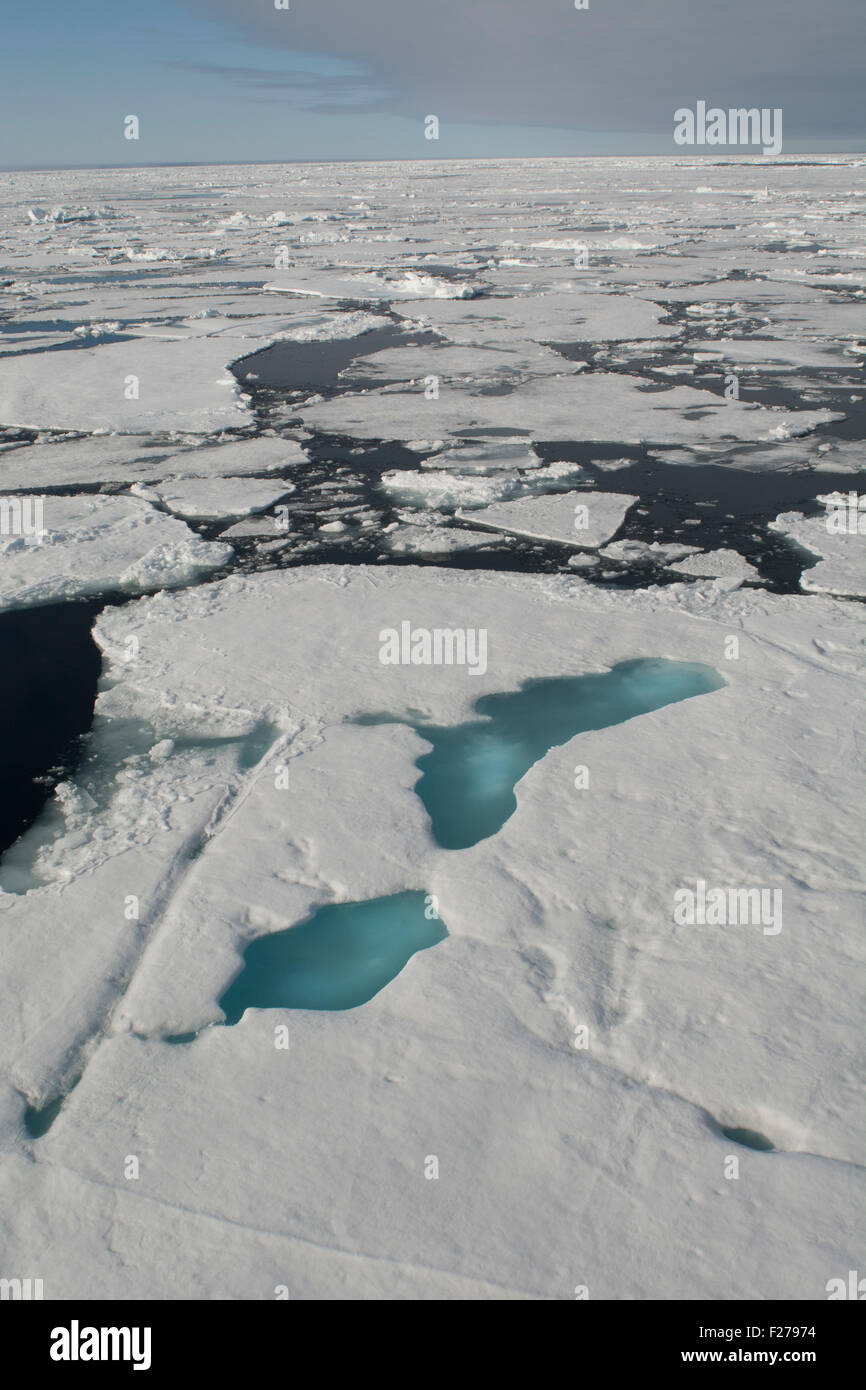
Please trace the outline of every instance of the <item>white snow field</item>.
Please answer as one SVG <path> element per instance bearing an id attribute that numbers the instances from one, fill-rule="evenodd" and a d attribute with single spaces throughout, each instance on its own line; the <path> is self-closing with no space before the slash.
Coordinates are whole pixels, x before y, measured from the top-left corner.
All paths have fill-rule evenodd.
<path id="1" fill-rule="evenodd" d="M 0 650 L 9 682 L 25 675 L 28 622 L 59 633 L 88 599 L 103 665 L 80 757 L 61 748 L 33 769 L 48 798 L 0 855 L 0 1275 L 41 1277 L 47 1299 L 267 1299 L 284 1285 L 293 1299 L 564 1299 L 825 1299 L 828 1281 L 862 1266 L 866 1108 L 858 1057 L 863 999 L 863 768 L 852 712 L 863 697 L 863 534 L 831 534 L 817 509 L 864 496 L 863 158 L 496 160 L 0 173 Z M 601 675 L 640 658 L 699 664 L 722 685 L 553 745 L 516 778 L 514 814 L 468 849 L 443 849 L 425 805 L 419 763 L 446 729 L 480 719 L 534 680 Z M 422 891 L 447 930 L 366 1003 L 343 1011 L 253 1007 L 228 1025 L 220 1005 L 252 942 L 306 922 L 321 908 Z M 382 661 L 383 639 L 406 625 L 419 633 L 484 637 L 484 663 Z M 775 894 L 773 918 L 684 918 L 676 904 L 703 884 L 738 900 Z M 4 725 L 7 770 L 38 746 L 38 701 Z M 21 509 L 39 501 L 45 534 L 22 535 Z M 490 793 L 482 757 L 472 795 Z M 77 676 L 56 661 L 59 690 Z"/>

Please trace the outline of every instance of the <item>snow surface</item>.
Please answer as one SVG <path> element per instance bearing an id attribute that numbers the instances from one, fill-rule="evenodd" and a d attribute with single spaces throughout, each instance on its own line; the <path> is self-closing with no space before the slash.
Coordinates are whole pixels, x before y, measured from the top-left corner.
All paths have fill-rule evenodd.
<path id="1" fill-rule="evenodd" d="M 128 483 L 146 479 L 158 479 L 182 472 L 185 476 L 216 477 L 270 472 L 304 462 L 307 456 L 299 443 L 291 439 L 265 436 L 185 448 L 178 453 L 176 443 L 154 443 L 146 436 L 127 437 L 111 434 L 65 439 L 50 443 L 12 446 L 0 452 L 0 487 L 19 490 L 82 485 L 110 482 Z"/>

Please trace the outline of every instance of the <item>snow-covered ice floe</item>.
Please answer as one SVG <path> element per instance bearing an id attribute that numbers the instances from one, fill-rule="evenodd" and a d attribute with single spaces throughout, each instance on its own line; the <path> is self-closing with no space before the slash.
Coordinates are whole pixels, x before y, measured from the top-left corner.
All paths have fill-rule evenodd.
<path id="1" fill-rule="evenodd" d="M 597 549 L 613 536 L 621 525 L 629 509 L 638 499 L 633 496 L 609 493 L 575 491 L 540 497 L 533 497 L 499 503 L 470 512 L 472 523 L 513 535 L 587 549 Z"/>
<path id="2" fill-rule="evenodd" d="M 169 342 L 137 339 L 52 353 L 49 364 L 29 353 L 3 359 L 0 374 L 0 419 L 8 425 L 94 432 L 99 430 L 130 434 L 175 429 L 205 433 L 249 423 L 251 416 L 235 380 L 226 369 L 232 355 L 220 340 L 196 339 L 191 342 Z"/>
<path id="3" fill-rule="evenodd" d="M 667 1297 L 822 1297 L 827 1268 L 845 1267 L 864 1112 L 851 1090 L 849 1051 L 858 1009 L 855 896 L 861 884 L 853 731 L 827 715 L 858 698 L 860 624 L 850 606 L 828 597 L 782 597 L 708 582 L 631 592 L 595 589 L 581 580 L 379 567 L 241 576 L 104 611 L 95 629 L 106 665 L 91 745 L 97 767 L 86 838 L 74 794 L 15 846 L 19 891 L 0 897 L 4 963 L 0 993 L 7 1030 L 2 1188 L 17 1205 L 7 1255 L 36 1261 L 56 1292 L 235 1296 L 286 1281 L 297 1296 L 377 1296 L 566 1297 L 578 1278 L 598 1296 L 645 1297 L 648 1260 L 654 1290 Z M 357 722 L 365 714 L 449 725 L 472 718 L 478 700 L 536 678 L 597 672 L 642 655 L 703 664 L 724 679 L 719 689 L 553 747 L 516 785 L 516 810 L 498 833 L 462 852 L 439 849 L 415 787 L 424 734 L 405 724 Z M 328 903 L 360 902 L 410 890 L 432 894 L 449 937 L 419 954 L 366 1006 L 342 1014 L 251 1010 L 222 1028 L 219 1005 L 251 940 L 303 921 Z M 698 882 L 768 887 L 783 894 L 779 926 L 680 924 L 675 896 Z M 382 634 L 406 622 L 416 631 L 486 631 L 487 668 L 472 679 L 466 665 L 381 664 Z M 32 1159 L 25 1152 L 21 1096 L 39 1106 L 81 1075 Z M 762 1134 L 775 1153 L 738 1151 L 746 1183 L 724 1184 L 725 1129 Z M 425 1214 L 418 1187 L 426 1154 L 438 1154 L 449 1203 Z M 148 1154 L 146 1199 L 124 1182 L 117 1157 L 134 1149 Z M 291 1065 L 273 1050 L 274 1025 L 291 1027 Z M 110 1216 L 119 1265 L 106 1265 L 100 1232 Z M 694 1256 L 695 1214 L 682 1193 L 700 1190 L 700 1257 Z M 111 736 L 126 726 L 140 730 L 137 752 Z M 74 1269 L 65 1251 L 77 1231 Z M 139 916 L 123 915 L 132 892 Z"/>
<path id="4" fill-rule="evenodd" d="M 196 537 L 182 521 L 155 511 L 147 502 L 129 497 L 81 496 L 48 496 L 26 499 L 28 514 L 41 523 L 26 535 L 0 536 L 0 609 L 28 607 L 115 590 L 133 594 L 180 587 L 198 581 L 233 559 L 230 545 L 206 542 Z"/>
<path id="5" fill-rule="evenodd" d="M 149 479 L 159 479 L 182 473 L 188 477 L 214 478 L 273 472 L 305 461 L 307 456 L 298 442 L 288 438 L 263 436 L 195 446 L 198 438 L 190 436 L 182 450 L 178 450 L 178 440 L 108 434 L 55 440 L 50 443 L 12 446 L 0 453 L 0 489 L 68 488 L 109 482 L 128 483 Z"/>
<path id="6" fill-rule="evenodd" d="M 817 563 L 803 570 L 800 577 L 800 586 L 805 592 L 828 593 L 843 596 L 866 598 L 866 510 L 857 494 L 832 493 L 819 497 L 825 508 L 823 515 L 809 516 L 794 512 L 782 514 L 769 524 L 771 529 L 780 532 L 810 555 L 817 558 Z"/>
<path id="7" fill-rule="evenodd" d="M 758 570 L 734 550 L 721 549 L 716 551 L 693 555 L 672 563 L 671 568 L 681 574 L 705 578 L 713 578 L 729 580 L 737 584 L 750 580 L 758 580 L 760 576 Z"/>
<path id="8" fill-rule="evenodd" d="M 308 427 L 348 434 L 358 438 L 409 439 L 416 437 L 421 420 L 430 432 L 456 435 L 471 429 L 523 430 L 539 440 L 620 441 L 627 444 L 688 442 L 696 439 L 760 441 L 785 440 L 810 432 L 818 425 L 841 417 L 838 412 L 801 410 L 781 411 L 742 401 L 728 401 L 711 392 L 678 385 L 656 392 L 649 378 L 595 372 L 589 376 L 573 372 L 559 376 L 545 375 L 526 379 L 519 390 L 495 396 L 474 389 L 472 380 L 427 399 L 422 385 L 414 389 L 379 388 L 361 393 L 344 392 L 335 398 L 304 406 L 299 413 Z"/>
<path id="9" fill-rule="evenodd" d="M 177 478 L 156 486 L 137 483 L 133 485 L 132 492 L 158 504 L 173 514 L 187 520 L 212 521 L 224 519 L 233 520 L 269 510 L 293 490 L 293 484 L 277 480 L 273 482 L 247 478 Z"/>

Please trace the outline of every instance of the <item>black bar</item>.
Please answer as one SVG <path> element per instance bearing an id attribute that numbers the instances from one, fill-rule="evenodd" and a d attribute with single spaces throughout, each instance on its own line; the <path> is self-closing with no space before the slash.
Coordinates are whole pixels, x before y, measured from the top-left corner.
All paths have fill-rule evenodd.
<path id="1" fill-rule="evenodd" d="M 597 1302 L 576 1300 L 557 1315 L 538 1306 L 522 1313 L 507 1300 L 506 1322 L 491 1330 L 487 1320 L 493 1310 L 477 1309 L 466 1324 L 467 1304 L 448 1301 L 438 1312 L 402 1301 L 396 1327 L 392 1313 L 382 1325 L 375 1302 L 317 1301 L 231 1302 L 0 1302 L 0 1322 L 8 1347 L 26 1348 L 27 1369 L 61 1381 L 70 1376 L 133 1374 L 136 1360 L 142 1373 L 161 1379 L 166 1373 L 225 1374 L 230 1364 L 249 1376 L 278 1374 L 294 1380 L 311 1355 L 318 1364 L 316 1375 L 337 1373 L 343 1348 L 351 1375 L 387 1373 L 401 1379 L 430 1376 L 440 1356 L 444 1374 L 470 1369 L 471 1357 L 490 1358 L 487 1375 L 502 1355 L 509 1357 L 522 1346 L 532 1377 L 552 1375 L 555 1364 L 582 1378 L 596 1367 L 610 1375 L 666 1372 L 676 1367 L 699 1373 L 709 1366 L 732 1372 L 800 1367 L 819 1373 L 823 1381 L 857 1364 L 864 1325 L 849 1300 L 821 1302 Z M 85 1359 L 93 1348 L 103 1353 L 102 1329 L 119 1329 L 104 1339 L 105 1360 Z M 405 1359 L 404 1340 L 415 1350 L 410 1365 L 400 1368 L 393 1358 Z M 529 1340 L 537 1328 L 555 1342 Z M 78 1350 L 79 1360 L 54 1358 Z M 126 1360 L 112 1359 L 115 1348 Z"/>

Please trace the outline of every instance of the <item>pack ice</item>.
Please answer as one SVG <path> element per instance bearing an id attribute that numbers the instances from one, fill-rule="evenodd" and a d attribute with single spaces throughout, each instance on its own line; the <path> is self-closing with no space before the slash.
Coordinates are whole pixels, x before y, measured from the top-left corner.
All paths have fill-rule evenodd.
<path id="1" fill-rule="evenodd" d="M 858 157 L 714 161 L 668 160 L 448 161 L 12 173 L 0 188 L 0 634 L 11 680 L 35 609 L 90 601 L 102 670 L 84 744 L 39 774 L 54 794 L 0 860 L 0 1202 L 5 1212 L 2 1272 L 39 1272 L 48 1298 L 271 1299 L 527 1299 L 820 1299 L 862 1251 L 865 1097 L 854 1059 L 862 999 L 862 776 L 850 711 L 862 696 L 862 532 L 830 530 L 826 515 L 863 495 L 862 201 Z M 244 989 L 245 970 L 291 933 L 301 963 L 316 924 L 382 912 L 369 951 L 410 903 L 416 934 L 381 948 L 367 1002 L 326 978 L 319 996 L 341 1007 L 284 1007 Z M 549 681 L 601 677 L 636 663 L 703 675 L 700 687 L 568 735 L 485 716 Z M 467 724 L 466 800 L 506 790 L 509 814 L 465 848 L 443 849 L 421 795 L 419 761 Z M 706 901 L 751 905 L 751 891 L 779 903 L 774 920 L 707 913 Z M 382 663 L 382 633 L 419 633 L 418 658 Z M 290 369 L 264 384 L 256 355 L 275 344 Z M 23 527 L 24 505 L 41 504 L 42 535 Z M 459 660 L 484 634 L 484 664 Z M 7 764 L 22 752 L 7 720 Z"/>

